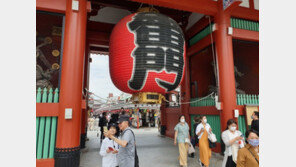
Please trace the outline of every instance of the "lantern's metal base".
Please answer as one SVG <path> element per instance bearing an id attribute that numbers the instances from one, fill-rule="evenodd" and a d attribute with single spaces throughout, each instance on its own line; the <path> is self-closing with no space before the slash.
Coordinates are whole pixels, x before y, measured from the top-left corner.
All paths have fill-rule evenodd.
<path id="1" fill-rule="evenodd" d="M 138 92 L 140 93 L 135 93 L 133 94 L 131 100 L 132 98 L 133 102 L 137 104 L 137 103 L 144 104 L 161 104 L 163 97 L 163 95 L 159 93 L 151 92 Z"/>
<path id="2" fill-rule="evenodd" d="M 80 143 L 80 147 L 81 149 L 85 148 L 86 138 L 86 133 L 82 134 L 81 133 Z"/>
<path id="3" fill-rule="evenodd" d="M 54 154 L 55 162 L 55 167 L 79 167 L 80 161 L 80 146 L 72 148 L 55 148 L 55 156 Z"/>

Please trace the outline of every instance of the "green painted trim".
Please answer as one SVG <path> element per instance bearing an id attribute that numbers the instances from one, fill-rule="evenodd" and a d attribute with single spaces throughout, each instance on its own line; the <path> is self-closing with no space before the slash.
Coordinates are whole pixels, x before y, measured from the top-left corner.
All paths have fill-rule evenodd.
<path id="1" fill-rule="evenodd" d="M 52 117 L 51 128 L 50 143 L 49 154 L 49 158 L 54 158 L 54 151 L 56 139 L 56 133 L 57 121 L 57 117 Z"/>
<path id="2" fill-rule="evenodd" d="M 59 91 L 57 87 L 53 92 L 53 90 L 51 87 L 48 91 L 45 87 L 43 90 L 43 92 L 41 88 L 38 88 L 37 91 L 36 99 L 36 103 L 53 103 L 51 102 L 58 103 L 59 101 Z"/>
<path id="3" fill-rule="evenodd" d="M 237 105 L 243 105 L 248 104 L 259 105 L 259 100 L 257 95 L 254 95 L 250 94 L 252 95 L 242 94 L 237 94 Z"/>
<path id="4" fill-rule="evenodd" d="M 52 103 L 53 101 L 53 90 L 51 87 L 48 94 L 48 98 L 47 101 L 48 103 Z"/>
<path id="5" fill-rule="evenodd" d="M 247 20 L 236 18 L 231 18 L 231 27 L 240 29 L 244 29 L 252 31 L 259 31 L 259 22 L 251 21 L 252 20 Z"/>
<path id="6" fill-rule="evenodd" d="M 43 150 L 43 154 L 42 158 L 45 159 L 47 159 L 48 158 L 49 148 L 50 130 L 51 121 L 51 117 L 46 117 L 45 120 L 46 118 L 45 133 L 44 137 Z"/>
<path id="7" fill-rule="evenodd" d="M 36 149 L 38 145 L 38 141 L 39 127 L 40 119 L 38 116 L 36 119 Z"/>
<path id="8" fill-rule="evenodd" d="M 41 159 L 42 155 L 43 142 L 44 136 L 45 119 L 45 117 L 40 117 L 40 122 L 39 129 L 38 138 L 37 153 L 36 152 L 37 156 L 37 159 Z"/>
<path id="9" fill-rule="evenodd" d="M 58 103 L 59 101 L 59 89 L 57 87 L 55 90 L 54 99 L 54 103 Z"/>
<path id="10" fill-rule="evenodd" d="M 46 103 L 47 101 L 47 89 L 45 87 L 43 90 L 42 101 L 42 103 Z"/>
<path id="11" fill-rule="evenodd" d="M 215 99 L 213 99 L 210 97 L 204 99 L 203 100 L 197 101 L 196 100 L 201 99 L 202 98 L 191 98 L 193 99 L 189 100 L 194 103 L 190 103 L 191 108 L 192 107 L 207 106 L 215 106 Z M 192 101 L 196 101 L 197 102 L 194 102 Z"/>
<path id="12" fill-rule="evenodd" d="M 42 91 L 40 87 L 39 87 L 37 91 L 37 93 L 36 102 L 39 103 L 41 102 L 41 91 Z"/>
<path id="13" fill-rule="evenodd" d="M 211 33 L 211 30 L 210 25 L 213 26 L 213 24 L 211 24 L 209 25 L 199 32 L 194 36 L 190 39 L 189 40 L 189 46 L 192 46 L 193 45 L 205 37 Z"/>
<path id="14" fill-rule="evenodd" d="M 239 131 L 241 131 L 244 136 L 247 129 L 246 128 L 245 116 L 239 116 L 238 121 Z"/>

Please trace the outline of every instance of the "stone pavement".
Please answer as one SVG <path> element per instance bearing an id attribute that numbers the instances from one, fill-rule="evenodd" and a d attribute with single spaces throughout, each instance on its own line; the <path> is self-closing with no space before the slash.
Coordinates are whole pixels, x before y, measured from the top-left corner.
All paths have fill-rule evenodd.
<path id="1" fill-rule="evenodd" d="M 173 145 L 173 139 L 166 137 L 160 137 L 157 128 L 143 128 L 141 129 L 133 129 L 135 133 L 136 137 L 138 155 L 139 157 L 140 167 L 179 167 L 178 159 L 178 147 Z M 80 167 L 101 167 L 101 157 L 99 154 L 100 145 L 99 141 L 99 137 L 97 137 L 97 131 L 88 131 L 88 136 L 89 140 L 86 144 L 86 149 L 82 151 L 80 163 Z M 221 167 L 223 158 L 220 154 L 212 153 L 212 157 L 210 163 L 210 167 Z M 188 167 L 198 167 L 200 166 L 195 155 L 195 158 L 188 158 Z M 198 155 L 199 155 L 197 147 L 196 149 Z"/>

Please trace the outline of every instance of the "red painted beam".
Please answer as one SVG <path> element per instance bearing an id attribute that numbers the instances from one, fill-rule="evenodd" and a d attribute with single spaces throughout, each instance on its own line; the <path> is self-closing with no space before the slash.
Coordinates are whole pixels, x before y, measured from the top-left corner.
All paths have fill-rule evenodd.
<path id="1" fill-rule="evenodd" d="M 259 21 L 259 10 L 252 9 L 243 7 L 238 7 L 231 12 L 231 17 L 235 17 L 249 20 L 258 21 Z"/>
<path id="2" fill-rule="evenodd" d="M 65 13 L 66 9 L 66 0 L 36 0 L 36 9 L 38 10 L 51 12 L 58 13 Z"/>
<path id="3" fill-rule="evenodd" d="M 245 30 L 243 29 L 239 29 L 233 28 L 233 35 L 232 35 L 234 39 L 236 39 L 248 41 L 252 41 L 259 42 L 259 32 L 255 31 Z"/>
<path id="4" fill-rule="evenodd" d="M 46 11 L 56 13 L 65 13 L 66 9 L 66 0 L 36 0 L 36 10 Z M 87 11 L 90 12 L 91 12 L 91 3 L 89 2 L 87 2 Z"/>
<path id="5" fill-rule="evenodd" d="M 187 53 L 187 57 L 188 55 L 189 57 L 197 53 L 212 43 L 211 36 L 210 34 L 208 35 L 204 38 L 198 42 L 196 43 L 188 49 Z M 213 43 L 215 40 L 215 36 L 216 35 L 212 34 L 213 39 Z"/>
<path id="6" fill-rule="evenodd" d="M 193 38 L 192 37 L 203 29 L 208 25 L 209 25 L 209 18 L 205 16 L 203 17 L 198 21 L 190 28 L 185 32 L 185 35 L 187 39 Z M 213 17 L 210 16 L 210 20 L 213 21 Z"/>
<path id="7" fill-rule="evenodd" d="M 88 20 L 87 25 L 87 30 L 90 31 L 97 31 L 102 32 L 111 33 L 115 25 L 115 24 L 106 23 L 91 21 Z"/>
<path id="8" fill-rule="evenodd" d="M 245 115 L 246 114 L 245 110 L 245 106 L 243 105 L 238 105 L 237 108 L 239 111 L 239 115 Z"/>
<path id="9" fill-rule="evenodd" d="M 87 40 L 94 41 L 98 41 L 109 42 L 110 37 L 110 33 L 101 32 L 95 31 L 87 31 L 87 35 L 85 36 L 87 36 Z"/>
<path id="10" fill-rule="evenodd" d="M 36 162 L 36 167 L 54 167 L 54 159 L 37 159 Z"/>
<path id="11" fill-rule="evenodd" d="M 109 48 L 109 42 L 96 40 L 89 40 L 89 46 L 92 47 Z"/>
<path id="12" fill-rule="evenodd" d="M 215 106 L 202 106 L 200 107 L 190 107 L 189 110 L 189 114 L 208 115 L 220 115 L 220 113 L 216 108 Z"/>
<path id="13" fill-rule="evenodd" d="M 53 116 L 58 116 L 59 114 L 59 103 L 36 103 L 36 117 L 40 117 Z"/>
<path id="14" fill-rule="evenodd" d="M 210 0 L 167 0 L 130 0 L 132 1 L 154 5 L 164 7 L 175 9 L 185 11 L 200 13 L 207 15 L 212 15 L 212 16 L 216 14 L 218 10 L 217 6 L 217 2 Z"/>

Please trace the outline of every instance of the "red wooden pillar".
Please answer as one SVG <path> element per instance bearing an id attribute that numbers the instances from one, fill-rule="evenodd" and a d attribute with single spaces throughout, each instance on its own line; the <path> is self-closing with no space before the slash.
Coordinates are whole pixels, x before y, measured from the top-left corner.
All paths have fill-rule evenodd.
<path id="1" fill-rule="evenodd" d="M 57 139 L 55 153 L 55 167 L 79 167 L 80 155 L 80 142 L 81 120 L 81 112 L 82 90 L 83 66 L 85 50 L 86 28 L 86 23 L 87 9 L 86 0 L 79 0 L 78 11 L 72 8 L 72 0 L 67 0 L 66 11 L 64 40 L 62 65 L 61 82 L 60 86 L 61 88 L 60 94 L 59 111 L 57 134 Z M 72 119 L 65 119 L 65 109 L 69 109 L 72 110 Z"/>
<path id="2" fill-rule="evenodd" d="M 185 66 L 184 79 L 182 83 L 181 84 L 181 111 L 183 116 L 184 114 L 186 122 L 188 123 L 189 127 L 191 127 L 191 124 L 189 112 L 190 103 L 188 103 L 190 100 L 190 79 L 189 62 L 189 56 L 186 56 Z M 182 103 L 187 102 L 184 104 Z"/>
<path id="3" fill-rule="evenodd" d="M 83 99 L 86 100 L 86 109 L 82 109 L 81 122 L 81 133 L 80 144 L 81 148 L 85 148 L 85 144 L 87 135 L 86 128 L 87 128 L 88 110 L 88 94 L 86 90 L 85 89 L 89 90 L 89 57 L 90 59 L 89 52 L 89 43 L 90 42 L 86 41 L 85 55 L 84 66 L 83 84 L 84 91 L 85 93 L 85 97 L 84 95 Z"/>
<path id="4" fill-rule="evenodd" d="M 236 96 L 235 79 L 234 68 L 233 55 L 233 51 L 232 36 L 228 34 L 228 27 L 230 27 L 230 15 L 224 12 L 222 8 L 222 2 L 220 1 L 220 5 L 219 10 L 215 18 L 217 29 L 215 33 L 216 53 L 217 53 L 218 65 L 219 87 L 219 96 L 222 103 L 222 111 L 220 115 L 221 119 L 221 129 L 222 131 L 226 129 L 228 119 L 234 118 L 234 110 L 236 107 Z"/>

